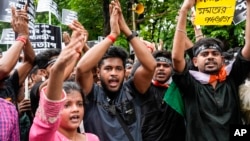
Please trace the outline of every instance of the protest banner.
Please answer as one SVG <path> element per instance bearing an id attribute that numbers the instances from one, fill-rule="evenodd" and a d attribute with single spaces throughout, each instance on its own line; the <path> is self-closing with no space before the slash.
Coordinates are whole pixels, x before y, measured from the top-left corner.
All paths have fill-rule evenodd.
<path id="1" fill-rule="evenodd" d="M 246 7 L 247 9 L 246 1 L 244 0 L 237 0 L 236 3 L 236 5 L 234 17 L 233 21 L 235 25 L 236 25 L 244 21 L 245 19 L 246 21 Z"/>
<path id="2" fill-rule="evenodd" d="M 15 40 L 15 34 L 12 28 L 7 28 L 2 30 L 2 35 L 0 40 L 0 44 L 13 44 Z"/>
<path id="3" fill-rule="evenodd" d="M 196 7 L 196 13 L 195 24 L 198 25 L 230 25 L 232 22 L 234 14 L 236 1 L 234 0 L 197 0 Z"/>
<path id="4" fill-rule="evenodd" d="M 70 25 L 68 24 L 72 23 L 73 20 L 78 20 L 77 12 L 70 10 L 66 9 L 62 9 L 62 19 L 61 23 L 65 25 Z"/>
<path id="5" fill-rule="evenodd" d="M 11 20 L 11 8 L 12 6 L 15 7 L 17 1 L 15 0 L 0 0 L 0 21 L 5 22 L 10 22 Z"/>
<path id="6" fill-rule="evenodd" d="M 35 27 L 36 28 L 32 31 L 35 33 L 30 34 L 30 36 L 29 37 L 33 47 L 36 50 L 41 50 L 53 48 L 62 48 L 61 41 L 62 43 L 61 27 L 49 25 L 47 24 L 36 24 Z"/>
<path id="7" fill-rule="evenodd" d="M 55 15 L 58 20 L 61 21 L 60 13 L 59 13 L 58 9 L 58 5 L 52 0 L 39 0 L 38 3 L 36 12 L 50 12 Z"/>
<path id="8" fill-rule="evenodd" d="M 17 8 L 18 9 L 23 9 L 25 5 L 26 4 L 27 4 L 28 12 L 29 24 L 29 28 L 32 29 L 34 28 L 35 20 L 35 9 L 34 0 L 11 0 L 7 1 L 3 0 L 0 0 L 0 21 L 7 22 L 11 23 L 11 8 L 12 6 Z"/>

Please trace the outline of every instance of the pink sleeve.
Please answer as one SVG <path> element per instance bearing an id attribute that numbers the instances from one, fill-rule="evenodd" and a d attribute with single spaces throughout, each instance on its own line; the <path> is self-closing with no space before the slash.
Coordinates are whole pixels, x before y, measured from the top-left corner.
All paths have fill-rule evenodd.
<path id="1" fill-rule="evenodd" d="M 89 133 L 85 133 L 86 137 L 87 140 L 85 141 L 100 141 L 98 137 L 99 136 L 94 135 L 96 134 Z"/>
<path id="2" fill-rule="evenodd" d="M 46 87 L 41 90 L 40 95 L 39 107 L 38 108 L 32 125 L 29 136 L 30 141 L 50 140 L 53 140 L 54 137 L 59 125 L 60 121 L 60 112 L 62 111 L 66 98 L 66 94 L 63 90 L 62 93 L 63 96 L 62 99 L 58 101 L 52 101 L 47 98 L 45 94 L 46 90 Z"/>

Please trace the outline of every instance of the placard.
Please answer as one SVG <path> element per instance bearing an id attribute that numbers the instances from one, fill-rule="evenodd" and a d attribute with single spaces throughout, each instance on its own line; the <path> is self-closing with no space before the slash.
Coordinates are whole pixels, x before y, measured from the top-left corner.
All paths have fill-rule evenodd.
<path id="1" fill-rule="evenodd" d="M 196 7 L 196 13 L 195 24 L 198 25 L 230 25 L 232 22 L 234 14 L 236 1 L 234 0 L 197 0 Z"/>

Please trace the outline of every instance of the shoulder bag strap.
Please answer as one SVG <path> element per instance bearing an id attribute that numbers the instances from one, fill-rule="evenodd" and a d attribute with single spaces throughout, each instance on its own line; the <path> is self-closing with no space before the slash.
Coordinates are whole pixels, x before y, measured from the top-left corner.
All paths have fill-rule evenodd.
<path id="1" fill-rule="evenodd" d="M 123 119 L 122 119 L 117 111 L 117 109 L 115 113 L 115 114 L 124 131 L 125 131 L 125 133 L 127 136 L 129 140 L 130 141 L 134 141 L 134 140 L 130 132 L 127 127 L 128 126 L 124 123 Z"/>

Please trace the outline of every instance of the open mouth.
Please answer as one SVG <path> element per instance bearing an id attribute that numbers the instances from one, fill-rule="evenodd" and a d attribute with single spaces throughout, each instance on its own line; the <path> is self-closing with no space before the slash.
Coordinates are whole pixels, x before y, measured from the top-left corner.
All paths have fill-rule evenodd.
<path id="1" fill-rule="evenodd" d="M 160 77 L 165 77 L 166 75 L 167 74 L 163 73 L 159 72 L 161 73 L 157 73 L 157 76 Z"/>
<path id="2" fill-rule="evenodd" d="M 108 81 L 110 86 L 113 87 L 114 87 L 118 86 L 119 82 L 119 80 L 117 79 L 112 79 Z"/>
<path id="3" fill-rule="evenodd" d="M 80 120 L 80 116 L 78 115 L 73 115 L 75 116 L 71 116 L 70 119 L 72 122 L 79 122 Z"/>
<path id="4" fill-rule="evenodd" d="M 209 68 L 216 66 L 218 64 L 215 62 L 208 62 L 204 64 L 206 65 L 205 66 Z"/>
<path id="5" fill-rule="evenodd" d="M 207 65 L 216 65 L 217 63 L 213 61 L 208 61 L 204 64 Z"/>

